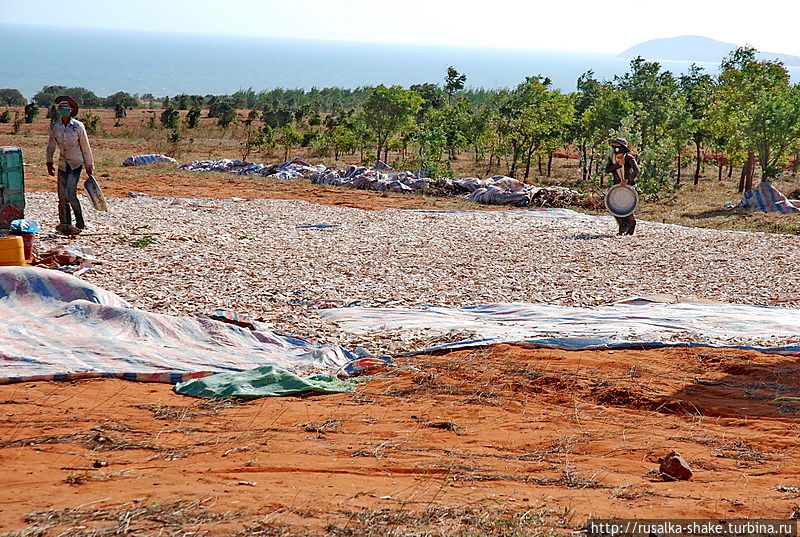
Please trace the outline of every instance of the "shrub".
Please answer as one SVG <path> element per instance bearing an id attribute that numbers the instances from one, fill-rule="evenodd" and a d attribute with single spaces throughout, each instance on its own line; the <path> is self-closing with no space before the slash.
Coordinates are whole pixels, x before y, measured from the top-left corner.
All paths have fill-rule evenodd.
<path id="1" fill-rule="evenodd" d="M 100 116 L 93 113 L 87 113 L 82 117 L 82 121 L 84 124 L 88 133 L 90 134 L 94 134 L 98 131 L 101 124 L 100 120 Z"/>

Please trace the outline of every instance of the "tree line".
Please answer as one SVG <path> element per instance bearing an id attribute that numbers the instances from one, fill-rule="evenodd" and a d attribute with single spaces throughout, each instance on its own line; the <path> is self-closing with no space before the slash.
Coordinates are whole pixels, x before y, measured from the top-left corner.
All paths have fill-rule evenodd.
<path id="1" fill-rule="evenodd" d="M 237 110 L 249 110 L 244 120 L 244 158 L 255 148 L 281 146 L 286 156 L 295 145 L 311 147 L 321 156 L 359 155 L 360 159 L 388 159 L 391 152 L 397 166 L 425 168 L 430 175 L 448 175 L 453 161 L 463 153 L 489 169 L 504 168 L 511 177 L 528 178 L 533 174 L 550 175 L 554 156 L 565 149 L 577 155 L 582 182 L 603 181 L 603 167 L 609 137 L 627 137 L 636 152 L 642 169 L 640 184 L 645 193 L 656 196 L 688 180 L 698 183 L 704 165 L 714 165 L 719 181 L 739 169 L 739 190 L 750 189 L 758 172 L 762 181 L 775 177 L 789 164 L 796 173 L 800 154 L 800 85 L 791 84 L 789 73 L 779 61 L 758 59 L 755 48 L 741 47 L 723 59 L 718 73 L 709 73 L 695 65 L 678 77 L 657 62 L 636 58 L 625 74 L 601 81 L 589 70 L 578 78 L 575 92 L 563 93 L 545 76 L 529 76 L 513 89 L 486 90 L 466 87 L 467 76 L 450 67 L 442 84 L 426 83 L 407 87 L 382 85 L 356 88 L 241 90 L 229 95 L 179 95 L 161 98 L 119 92 L 102 99 L 86 89 L 46 86 L 31 99 L 35 105 L 49 106 L 56 94 L 71 94 L 82 106 L 115 108 L 119 114 L 134 107 L 164 108 L 159 123 L 174 130 L 173 139 L 180 139 L 179 129 L 196 128 L 203 111 L 225 129 L 238 120 Z M 0 103 L 15 107 L 29 104 L 17 90 L 0 90 Z M 179 109 L 188 111 L 182 121 Z"/>

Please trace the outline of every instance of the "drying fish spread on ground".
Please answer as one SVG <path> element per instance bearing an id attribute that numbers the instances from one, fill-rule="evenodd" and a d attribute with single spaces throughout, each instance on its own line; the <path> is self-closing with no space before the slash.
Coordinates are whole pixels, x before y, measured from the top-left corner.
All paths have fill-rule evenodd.
<path id="1" fill-rule="evenodd" d="M 781 235 L 718 231 L 642 222 L 642 236 L 616 237 L 612 218 L 586 215 L 567 210 L 451 211 L 434 212 L 397 210 L 371 211 L 278 200 L 191 200 L 175 204 L 173 198 L 141 197 L 109 200 L 110 213 L 90 213 L 91 228 L 74 241 L 89 247 L 103 263 L 85 276 L 88 281 L 111 290 L 143 310 L 175 314 L 206 313 L 217 309 L 237 311 L 308 340 L 354 348 L 363 346 L 374 353 L 397 353 L 471 338 L 471 333 L 433 333 L 423 330 L 384 330 L 366 335 L 345 333 L 319 315 L 321 309 L 351 305 L 363 307 L 417 307 L 430 304 L 455 307 L 506 302 L 520 302 L 586 307 L 610 303 L 626 297 L 658 294 L 757 305 L 793 304 L 800 288 L 800 274 L 796 268 L 800 244 Z M 43 229 L 53 229 L 55 194 L 30 194 L 28 216 L 41 222 Z M 764 339 L 765 347 L 786 344 L 785 338 Z M 43 247 L 54 246 L 59 241 L 43 237 Z"/>

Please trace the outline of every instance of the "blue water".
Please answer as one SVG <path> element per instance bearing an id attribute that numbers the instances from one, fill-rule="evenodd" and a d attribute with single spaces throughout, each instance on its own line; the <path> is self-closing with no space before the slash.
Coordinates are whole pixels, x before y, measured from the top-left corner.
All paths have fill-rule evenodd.
<path id="1" fill-rule="evenodd" d="M 0 88 L 16 88 L 29 97 L 46 85 L 83 86 L 104 97 L 117 91 L 161 96 L 181 93 L 204 94 L 228 93 L 241 89 L 304 88 L 332 86 L 353 87 L 382 83 L 406 85 L 427 82 L 441 82 L 449 64 L 467 75 L 469 87 L 513 87 L 529 75 L 549 76 L 556 86 L 566 91 L 574 90 L 577 76 L 591 68 L 599 78 L 610 78 L 627 70 L 629 60 L 611 55 L 536 51 L 374 44 L 323 41 L 172 34 L 0 25 Z M 689 68 L 690 62 L 662 61 L 664 67 L 679 74 Z M 790 68 L 795 80 L 800 79 L 800 68 Z M 713 72 L 717 64 L 698 62 Z"/>

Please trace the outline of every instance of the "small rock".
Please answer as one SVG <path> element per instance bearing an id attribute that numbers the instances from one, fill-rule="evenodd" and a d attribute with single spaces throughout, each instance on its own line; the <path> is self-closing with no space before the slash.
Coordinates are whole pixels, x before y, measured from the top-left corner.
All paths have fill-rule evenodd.
<path id="1" fill-rule="evenodd" d="M 659 468 L 659 475 L 666 480 L 672 481 L 677 480 L 688 480 L 692 477 L 693 473 L 688 464 L 679 453 L 675 451 L 671 451 L 661 462 Z"/>
<path id="2" fill-rule="evenodd" d="M 99 468 L 108 467 L 108 462 L 106 461 L 99 460 L 95 460 L 92 465 L 93 467 L 99 469 Z"/>

